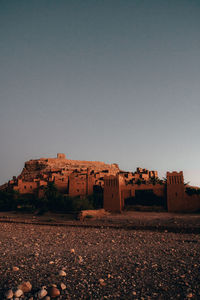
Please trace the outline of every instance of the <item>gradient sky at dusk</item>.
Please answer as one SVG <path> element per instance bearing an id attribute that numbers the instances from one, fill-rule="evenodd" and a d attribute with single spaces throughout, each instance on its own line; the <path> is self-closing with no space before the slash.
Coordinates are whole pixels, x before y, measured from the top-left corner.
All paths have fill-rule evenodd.
<path id="1" fill-rule="evenodd" d="M 161 177 L 169 170 L 183 170 L 186 181 L 200 186 L 200 0 L 195 0 L 142 0 L 41 0 L 0 0 L 0 181 L 0 185 L 20 173 L 26 160 L 43 157 L 55 157 L 58 152 L 64 152 L 69 159 L 96 160 L 119 164 L 121 169 L 134 171 L 137 166 L 158 170 Z"/>

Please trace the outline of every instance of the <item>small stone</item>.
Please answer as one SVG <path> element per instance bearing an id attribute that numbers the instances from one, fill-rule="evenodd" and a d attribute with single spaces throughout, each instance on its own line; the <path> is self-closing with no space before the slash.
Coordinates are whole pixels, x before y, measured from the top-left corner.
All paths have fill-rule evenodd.
<path id="1" fill-rule="evenodd" d="M 10 290 L 8 290 L 5 294 L 6 299 L 10 299 L 13 298 L 13 292 L 11 288 Z"/>
<path id="2" fill-rule="evenodd" d="M 61 283 L 60 286 L 62 290 L 65 290 L 66 289 L 66 285 L 63 283 Z"/>
<path id="3" fill-rule="evenodd" d="M 59 271 L 59 276 L 64 276 L 62 277 L 66 276 L 66 272 L 62 270 Z"/>
<path id="4" fill-rule="evenodd" d="M 135 297 L 137 294 L 134 290 L 132 293 Z"/>
<path id="5" fill-rule="evenodd" d="M 15 266 L 11 269 L 16 272 L 17 271 L 19 271 L 19 268 Z"/>
<path id="6" fill-rule="evenodd" d="M 78 256 L 79 261 L 78 261 L 81 265 L 83 262 L 83 258 L 80 256 Z"/>
<path id="7" fill-rule="evenodd" d="M 18 289 L 20 289 L 24 292 L 22 293 L 27 293 L 31 291 L 32 287 L 31 283 L 28 281 L 26 282 L 24 282 L 18 286 Z"/>
<path id="8" fill-rule="evenodd" d="M 71 253 L 75 253 L 75 249 L 71 249 L 70 251 Z"/>
<path id="9" fill-rule="evenodd" d="M 48 289 L 48 293 L 50 297 L 55 298 L 59 296 L 60 296 L 60 292 L 56 287 L 52 287 Z"/>
<path id="10" fill-rule="evenodd" d="M 187 296 L 188 299 L 192 298 L 193 296 L 192 292 L 191 294 L 190 292 Z"/>
<path id="11" fill-rule="evenodd" d="M 21 289 L 17 289 L 14 294 L 14 296 L 18 298 L 22 296 L 23 295 L 23 291 Z"/>
<path id="12" fill-rule="evenodd" d="M 37 295 L 39 299 L 40 299 L 44 298 L 47 294 L 47 290 L 43 289 L 41 289 L 38 293 Z"/>
<path id="13" fill-rule="evenodd" d="M 104 280 L 105 279 L 99 279 L 99 282 L 101 286 L 105 286 L 106 284 Z"/>
<path id="14" fill-rule="evenodd" d="M 49 262 L 50 265 L 55 263 L 52 261 Z"/>

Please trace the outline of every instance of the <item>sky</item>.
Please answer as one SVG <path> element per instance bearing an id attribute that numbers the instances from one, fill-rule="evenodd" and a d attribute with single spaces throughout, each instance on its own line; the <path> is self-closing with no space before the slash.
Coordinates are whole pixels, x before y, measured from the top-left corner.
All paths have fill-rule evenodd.
<path id="1" fill-rule="evenodd" d="M 21 173 L 25 161 L 45 157 L 56 157 L 58 152 L 65 153 L 68 159 L 102 161 L 109 163 L 118 163 L 121 169 L 134 171 L 138 166 L 152 170 L 158 170 L 160 177 L 165 176 L 166 171 L 184 171 L 185 181 L 200 187 L 200 0 L 194 0 L 45 0 L 0 0 L 0 185 Z"/>

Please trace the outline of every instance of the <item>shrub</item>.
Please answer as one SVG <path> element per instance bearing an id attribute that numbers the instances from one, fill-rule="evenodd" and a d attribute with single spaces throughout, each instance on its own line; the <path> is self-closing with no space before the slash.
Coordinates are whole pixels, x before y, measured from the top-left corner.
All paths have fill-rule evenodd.
<path id="1" fill-rule="evenodd" d="M 200 195 L 200 189 L 190 188 L 192 187 L 186 187 L 185 191 L 189 196 L 196 195 Z"/>
<path id="2" fill-rule="evenodd" d="M 19 197 L 20 197 L 18 193 L 12 190 L 8 192 L 6 191 L 0 191 L 0 210 L 2 211 L 6 211 L 15 210 L 17 208 Z"/>

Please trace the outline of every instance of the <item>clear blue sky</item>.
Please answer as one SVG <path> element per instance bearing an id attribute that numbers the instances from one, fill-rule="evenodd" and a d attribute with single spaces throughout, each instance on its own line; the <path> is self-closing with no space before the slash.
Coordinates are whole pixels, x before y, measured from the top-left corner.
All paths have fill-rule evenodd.
<path id="1" fill-rule="evenodd" d="M 55 0 L 15 0 L 11 1 L 1 0 L 0 7 L 0 183 L 4 183 L 14 175 L 19 175 L 26 160 L 43 157 L 55 157 L 57 152 L 63 152 L 71 159 L 96 160 L 118 164 L 123 170 L 134 170 L 138 166 L 158 170 L 161 177 L 169 170 L 184 170 L 185 180 L 200 186 L 200 0 L 195 0 L 142 0 Z"/>

